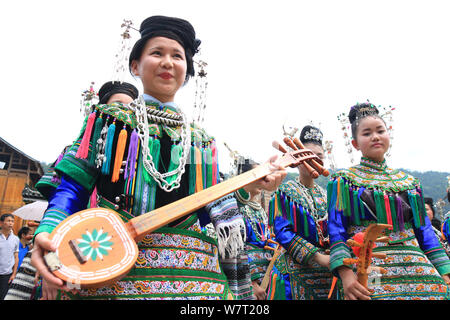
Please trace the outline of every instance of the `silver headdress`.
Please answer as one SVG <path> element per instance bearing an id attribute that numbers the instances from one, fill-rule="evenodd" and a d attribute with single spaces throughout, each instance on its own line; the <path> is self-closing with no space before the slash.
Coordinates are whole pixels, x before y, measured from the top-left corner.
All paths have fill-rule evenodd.
<path id="1" fill-rule="evenodd" d="M 92 106 L 98 103 L 99 99 L 98 96 L 98 92 L 94 90 L 94 82 L 91 82 L 89 89 L 83 91 L 81 95 L 80 108 L 80 112 L 84 118 L 90 114 L 92 110 Z"/>
<path id="2" fill-rule="evenodd" d="M 323 138 L 323 135 L 321 131 L 315 128 L 310 128 L 305 132 L 304 137 L 304 139 L 317 141 L 318 142 L 322 142 Z"/>
<path id="3" fill-rule="evenodd" d="M 132 37 L 130 33 L 130 29 L 139 31 L 133 27 L 133 21 L 124 19 L 120 29 L 124 29 L 120 36 L 121 37 L 119 45 L 117 52 L 115 56 L 115 62 L 112 75 L 111 80 L 121 82 L 124 80 L 125 73 L 127 69 L 129 56 L 131 49 L 131 39 Z"/>
<path id="4" fill-rule="evenodd" d="M 205 118 L 206 104 L 206 92 L 208 84 L 206 68 L 207 64 L 204 60 L 194 61 L 199 67 L 200 69 L 197 73 L 195 77 L 195 86 L 196 84 L 194 105 L 192 118 L 194 123 L 199 124 L 197 125 L 202 126 Z"/>

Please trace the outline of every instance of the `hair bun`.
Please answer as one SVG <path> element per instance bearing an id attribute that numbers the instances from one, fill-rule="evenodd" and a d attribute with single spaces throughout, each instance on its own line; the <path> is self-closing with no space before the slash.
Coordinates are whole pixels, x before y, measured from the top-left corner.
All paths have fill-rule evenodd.
<path id="1" fill-rule="evenodd" d="M 380 113 L 379 112 L 376 106 L 369 102 L 359 104 L 358 102 L 356 105 L 352 106 L 348 115 L 349 120 L 352 125 L 356 120 L 361 119 L 368 116 L 374 115 L 378 115 Z"/>
<path id="2" fill-rule="evenodd" d="M 314 143 L 322 145 L 323 135 L 320 129 L 310 125 L 306 125 L 302 130 L 300 134 L 300 141 L 303 143 Z"/>

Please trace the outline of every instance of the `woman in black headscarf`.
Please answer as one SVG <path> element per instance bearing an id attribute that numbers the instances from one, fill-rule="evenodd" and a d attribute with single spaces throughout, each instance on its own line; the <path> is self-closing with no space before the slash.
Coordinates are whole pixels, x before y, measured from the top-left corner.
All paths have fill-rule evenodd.
<path id="1" fill-rule="evenodd" d="M 99 104 L 110 104 L 118 102 L 118 103 L 127 104 L 138 98 L 139 93 L 137 88 L 133 85 L 129 83 L 125 82 L 117 81 L 109 81 L 104 83 L 100 89 L 98 93 L 99 100 Z"/>
<path id="2" fill-rule="evenodd" d="M 65 217 L 85 207 L 91 190 L 97 185 L 99 205 L 113 209 L 126 221 L 134 217 L 173 202 L 217 183 L 219 175 L 215 140 L 202 129 L 187 123 L 186 117 L 174 101 L 177 92 L 194 73 L 193 57 L 197 51 L 200 43 L 191 24 L 183 19 L 161 16 L 152 16 L 143 21 L 140 28 L 141 37 L 134 46 L 130 54 L 129 67 L 132 74 L 140 79 L 145 93 L 128 107 L 119 108 L 101 105 L 96 107 L 78 139 L 54 169 L 62 175 L 62 183 L 55 192 L 58 199 L 68 197 L 70 201 L 50 203 L 36 235 L 37 251 L 34 257 L 36 266 L 47 280 L 59 288 L 63 288 L 63 283 L 49 272 L 42 260 L 42 249 L 55 250 L 50 245 L 47 236 Z M 244 245 L 241 232 L 244 222 L 239 213 L 234 195 L 230 194 L 208 205 L 204 208 L 147 235 L 139 244 L 140 253 L 134 268 L 123 278 L 110 286 L 88 290 L 82 290 L 76 295 L 62 291 L 62 298 L 131 299 L 226 299 L 232 297 L 227 280 L 219 262 L 219 256 L 235 257 Z M 275 189 L 287 173 L 274 164 L 274 172 L 254 183 L 268 190 Z M 89 149 L 89 133 L 103 127 L 107 131 L 105 148 Z M 211 222 L 217 231 L 217 241 L 202 233 L 202 227 Z M 94 166 L 89 160 L 94 152 L 97 160 Z"/>

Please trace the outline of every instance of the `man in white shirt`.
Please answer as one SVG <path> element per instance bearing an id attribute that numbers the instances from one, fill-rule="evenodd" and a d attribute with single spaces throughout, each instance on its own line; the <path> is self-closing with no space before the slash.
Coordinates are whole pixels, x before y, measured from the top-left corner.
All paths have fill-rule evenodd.
<path id="1" fill-rule="evenodd" d="M 19 248 L 19 238 L 13 234 L 12 230 L 14 223 L 14 216 L 11 214 L 3 214 L 0 218 L 0 224 L 1 228 L 0 237 L 0 300 L 3 300 L 8 291 L 9 285 L 15 277 L 19 260 L 18 256 Z"/>

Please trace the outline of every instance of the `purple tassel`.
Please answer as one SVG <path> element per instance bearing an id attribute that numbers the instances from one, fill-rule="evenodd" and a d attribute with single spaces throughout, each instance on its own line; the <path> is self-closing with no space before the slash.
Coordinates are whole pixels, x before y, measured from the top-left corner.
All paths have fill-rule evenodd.
<path id="1" fill-rule="evenodd" d="M 287 214 L 285 204 L 285 195 L 282 193 L 280 193 L 281 204 L 282 210 L 282 214 L 283 218 L 287 219 Z"/>
<path id="2" fill-rule="evenodd" d="M 139 138 L 136 129 L 134 129 L 131 135 L 129 144 L 127 160 L 125 170 L 124 178 L 127 179 L 128 177 L 131 179 L 134 177 L 135 173 L 135 166 L 137 157 L 137 153 Z"/>
<path id="3" fill-rule="evenodd" d="M 62 182 L 61 181 L 61 180 L 59 176 L 55 174 L 54 174 L 51 180 L 51 182 L 56 183 Z M 55 168 L 57 164 L 61 161 L 65 154 L 64 150 L 58 157 L 55 163 L 54 162 L 54 166 Z"/>
<path id="4" fill-rule="evenodd" d="M 403 221 L 404 216 L 403 215 L 402 200 L 399 195 L 397 195 L 395 196 L 396 206 L 396 210 L 398 223 L 399 229 L 400 231 L 404 231 L 404 219 Z"/>
<path id="5" fill-rule="evenodd" d="M 352 221 L 355 221 L 355 213 L 353 199 L 353 189 L 350 185 L 349 190 L 349 197 L 351 216 Z"/>

